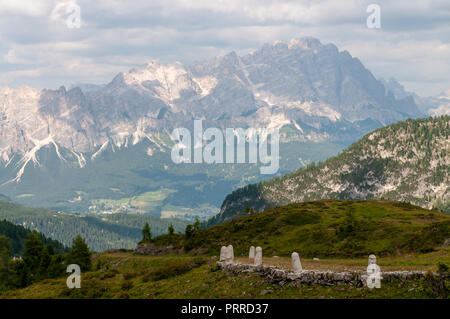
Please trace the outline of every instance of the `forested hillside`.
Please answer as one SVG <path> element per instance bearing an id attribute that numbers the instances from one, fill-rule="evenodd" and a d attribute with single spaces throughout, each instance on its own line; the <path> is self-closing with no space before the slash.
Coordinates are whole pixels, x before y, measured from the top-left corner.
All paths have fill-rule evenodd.
<path id="1" fill-rule="evenodd" d="M 211 225 L 244 213 L 245 207 L 250 207 L 257 211 L 261 211 L 267 208 L 302 201 L 322 199 L 367 199 L 380 198 L 407 202 L 427 208 L 434 207 L 442 211 L 449 211 L 450 191 L 450 115 L 440 117 L 403 121 L 378 129 L 364 137 L 337 156 L 330 158 L 323 163 L 313 164 L 305 168 L 279 178 L 274 178 L 262 183 L 250 185 L 237 190 L 226 197 L 219 214 L 209 221 Z"/>
<path id="2" fill-rule="evenodd" d="M 141 229 L 147 221 L 150 225 L 154 236 L 166 233 L 170 224 L 173 224 L 176 232 L 184 231 L 187 221 L 175 219 L 161 219 L 158 217 L 146 215 L 131 215 L 124 214 L 102 215 L 85 215 L 56 212 L 41 208 L 32 208 L 23 206 L 12 202 L 0 200 L 0 220 L 7 220 L 15 224 L 21 225 L 28 229 L 37 230 L 46 236 L 59 241 L 68 247 L 75 236 L 80 235 L 85 238 L 91 250 L 100 251 L 111 248 L 134 248 L 141 237 Z"/>
<path id="3" fill-rule="evenodd" d="M 11 246 L 11 252 L 13 256 L 22 256 L 24 252 L 25 245 L 25 241 L 31 232 L 31 230 L 25 228 L 19 225 L 14 224 L 5 220 L 0 220 L 0 236 L 5 236 L 9 239 Z M 48 238 L 39 232 L 39 236 L 45 246 L 52 246 L 55 253 L 57 254 L 65 252 L 67 250 L 65 246 L 58 241 Z"/>

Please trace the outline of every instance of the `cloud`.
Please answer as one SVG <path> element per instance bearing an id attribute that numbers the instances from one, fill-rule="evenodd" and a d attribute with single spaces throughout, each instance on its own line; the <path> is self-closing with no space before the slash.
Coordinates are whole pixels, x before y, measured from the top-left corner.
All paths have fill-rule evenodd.
<path id="1" fill-rule="evenodd" d="M 366 9 L 371 0 L 351 0 L 345 1 L 323 0 L 316 1 L 306 0 L 216 0 L 136 0 L 132 2 L 115 0 L 72 0 L 10 1 L 0 0 L 0 70 L 2 74 L 0 85 L 20 86 L 24 84 L 55 88 L 64 83 L 82 82 L 103 83 L 110 81 L 115 74 L 155 58 L 163 62 L 178 61 L 188 64 L 202 59 L 224 54 L 232 50 L 242 54 L 260 48 L 264 43 L 278 40 L 287 41 L 294 37 L 307 36 L 317 37 L 324 43 L 334 42 L 341 50 L 347 50 L 362 61 L 377 77 L 395 77 L 409 89 L 413 89 L 423 95 L 435 94 L 450 86 L 449 57 L 450 33 L 448 23 L 450 16 L 450 3 L 446 1 L 405 1 L 377 1 L 381 8 L 381 29 L 374 30 L 366 28 Z M 68 29 L 65 22 L 70 11 L 66 8 L 75 3 L 80 6 L 82 25 L 80 29 Z"/>
<path id="2" fill-rule="evenodd" d="M 0 0 L 0 16 L 11 15 L 29 17 L 35 17 L 42 16 L 46 14 L 53 3 L 53 1 L 43 0 L 35 1 L 37 0 L 22 0 L 18 1 L 10 0 Z"/>

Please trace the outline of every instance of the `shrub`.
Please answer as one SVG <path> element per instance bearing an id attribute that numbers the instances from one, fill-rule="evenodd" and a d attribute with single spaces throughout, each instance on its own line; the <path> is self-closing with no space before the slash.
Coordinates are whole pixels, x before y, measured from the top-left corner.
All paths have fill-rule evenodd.
<path id="1" fill-rule="evenodd" d="M 441 263 L 439 263 L 438 266 L 438 272 L 441 273 L 445 273 L 449 271 L 449 266 L 445 264 Z"/>
<path id="2" fill-rule="evenodd" d="M 127 280 L 134 278 L 137 276 L 137 273 L 133 272 L 127 272 L 123 274 L 124 279 Z"/>
<path id="3" fill-rule="evenodd" d="M 297 211 L 295 212 L 283 217 L 282 220 L 285 224 L 289 225 L 300 226 L 310 224 L 314 224 L 319 223 L 321 218 L 319 214 L 305 211 Z"/>
<path id="4" fill-rule="evenodd" d="M 123 291 L 124 290 L 130 290 L 133 286 L 133 282 L 129 280 L 127 280 L 123 282 L 121 287 Z"/>
<path id="5" fill-rule="evenodd" d="M 215 264 L 217 265 L 215 265 L 210 268 L 210 272 L 216 272 L 222 269 L 218 266 L 220 265 Z"/>
<path id="6" fill-rule="evenodd" d="M 111 269 L 106 271 L 100 276 L 100 280 L 101 278 L 102 280 L 115 277 L 119 272 L 119 271 L 115 269 Z"/>
<path id="7" fill-rule="evenodd" d="M 432 297 L 445 299 L 449 297 L 450 281 L 450 274 L 448 271 L 448 266 L 441 264 L 438 266 L 439 270 L 437 274 L 433 274 L 429 271 L 422 280 L 422 288 L 425 293 Z"/>
<path id="8" fill-rule="evenodd" d="M 119 293 L 117 297 L 120 299 L 128 299 L 130 298 L 129 294 L 125 292 L 120 292 L 122 293 Z"/>
<path id="9" fill-rule="evenodd" d="M 157 281 L 177 276 L 181 275 L 188 272 L 193 269 L 201 266 L 206 263 L 206 259 L 202 258 L 198 258 L 190 261 L 176 262 L 170 263 L 164 266 L 162 266 L 151 271 L 144 275 L 142 279 L 143 282 L 147 282 L 151 280 L 153 281 Z"/>

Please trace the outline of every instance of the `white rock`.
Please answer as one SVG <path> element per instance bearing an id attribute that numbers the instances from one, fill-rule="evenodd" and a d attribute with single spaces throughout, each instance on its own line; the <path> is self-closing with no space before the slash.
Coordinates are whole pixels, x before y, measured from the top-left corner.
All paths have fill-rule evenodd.
<path id="1" fill-rule="evenodd" d="M 255 255 L 254 264 L 255 266 L 259 266 L 262 265 L 262 248 L 260 247 L 256 247 L 256 251 Z"/>
<path id="2" fill-rule="evenodd" d="M 251 246 L 249 252 L 249 257 L 250 259 L 254 259 L 255 257 L 255 247 L 253 246 Z"/>
<path id="3" fill-rule="evenodd" d="M 367 275 L 367 279 L 366 283 L 368 288 L 372 289 L 373 288 L 381 288 L 381 278 L 382 280 L 380 267 L 376 264 L 376 256 L 372 254 L 373 255 L 370 255 L 368 260 Z"/>
<path id="4" fill-rule="evenodd" d="M 297 273 L 301 272 L 303 270 L 302 267 L 299 255 L 297 252 L 293 252 L 291 256 L 292 260 L 292 267 L 294 272 Z"/>
<path id="5" fill-rule="evenodd" d="M 222 245 L 220 252 L 220 259 L 218 260 L 222 261 L 225 261 L 227 257 L 227 247 L 223 246 Z"/>
<path id="6" fill-rule="evenodd" d="M 230 244 L 227 248 L 227 263 L 234 263 L 234 252 L 232 244 L 231 246 Z"/>

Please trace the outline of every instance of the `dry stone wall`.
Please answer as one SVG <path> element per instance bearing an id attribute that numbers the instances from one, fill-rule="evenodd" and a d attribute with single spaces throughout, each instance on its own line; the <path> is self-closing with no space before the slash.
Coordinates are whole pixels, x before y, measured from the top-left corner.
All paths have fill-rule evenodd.
<path id="1" fill-rule="evenodd" d="M 251 272 L 262 277 L 269 282 L 284 285 L 289 283 L 312 284 L 331 286 L 347 284 L 359 287 L 365 285 L 367 280 L 367 273 L 364 271 L 346 271 L 340 272 L 334 271 L 312 270 L 303 270 L 299 272 L 295 272 L 288 270 L 281 269 L 271 266 L 257 266 L 249 264 L 233 264 L 218 262 L 218 266 L 224 271 L 232 275 L 236 275 Z M 425 276 L 426 271 L 393 271 L 391 272 L 382 272 L 382 281 L 387 282 L 395 280 L 410 280 L 419 279 Z"/>

